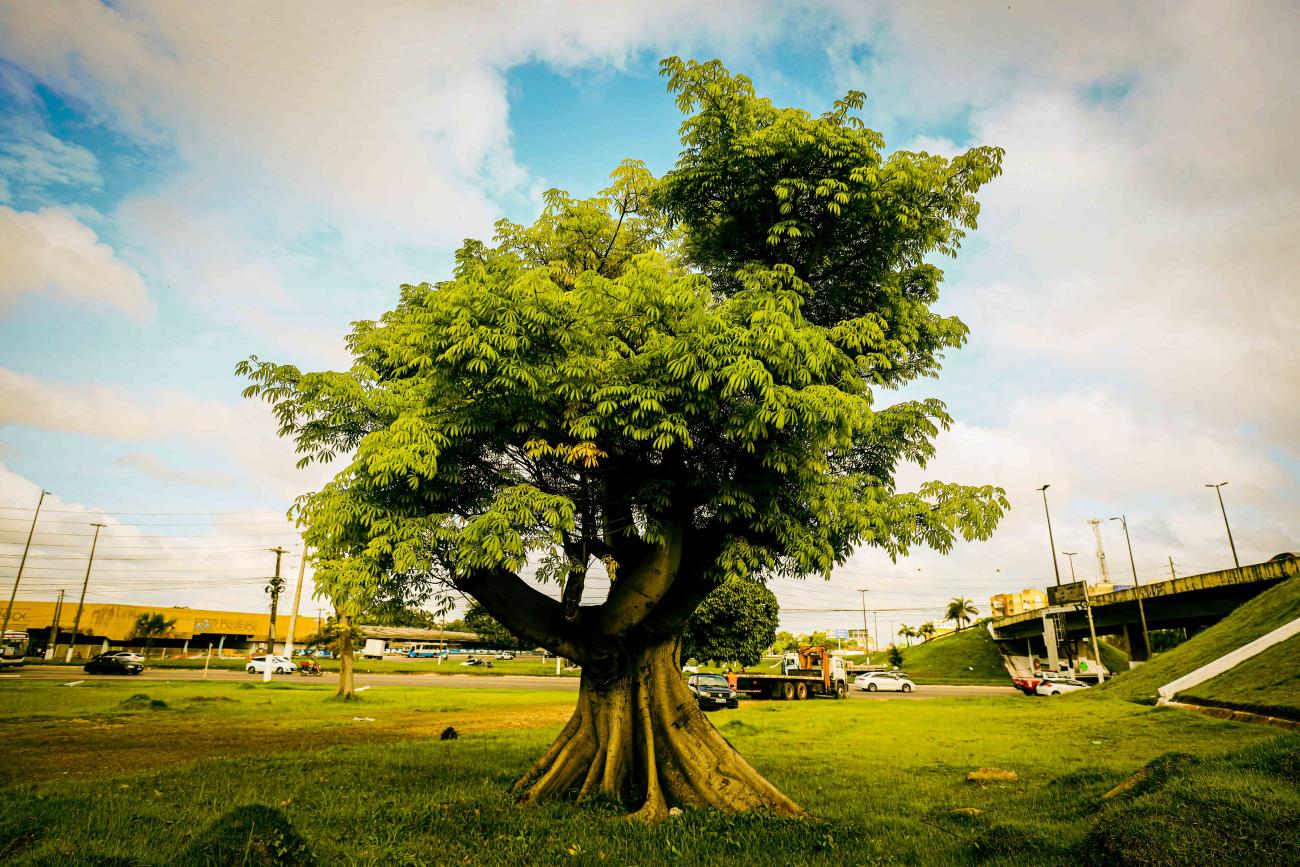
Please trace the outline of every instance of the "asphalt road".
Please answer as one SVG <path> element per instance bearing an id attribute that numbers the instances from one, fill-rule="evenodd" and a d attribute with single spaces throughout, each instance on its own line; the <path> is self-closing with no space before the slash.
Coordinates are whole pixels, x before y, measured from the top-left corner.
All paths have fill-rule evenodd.
<path id="1" fill-rule="evenodd" d="M 354 680 L 358 687 L 369 685 L 435 688 L 526 689 L 576 691 L 579 685 L 578 677 L 543 677 L 516 675 L 363 674 L 357 673 Z M 0 677 L 0 685 L 8 680 L 75 681 L 121 680 L 142 681 L 195 681 L 203 679 L 203 672 L 199 670 L 148 668 L 140 675 L 88 675 L 75 668 L 38 666 L 7 669 Z M 850 689 L 850 698 L 871 701 L 894 700 L 916 700 L 930 698 L 1018 695 L 1019 691 L 1012 687 L 919 684 L 913 693 L 881 692 L 871 693 Z M 250 675 L 243 671 L 212 669 L 207 674 L 207 679 L 213 681 L 258 682 L 262 675 Z M 326 673 L 317 679 L 298 675 L 276 675 L 275 682 L 337 683 L 337 674 Z"/>

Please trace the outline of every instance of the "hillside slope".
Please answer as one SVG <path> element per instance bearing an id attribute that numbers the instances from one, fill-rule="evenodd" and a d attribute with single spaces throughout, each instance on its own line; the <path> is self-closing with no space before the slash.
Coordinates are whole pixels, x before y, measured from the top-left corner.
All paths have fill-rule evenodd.
<path id="1" fill-rule="evenodd" d="M 1010 685 L 1010 678 L 1004 667 L 998 649 L 984 626 L 973 626 L 960 631 L 913 646 L 900 648 L 904 658 L 903 668 L 917 683 Z"/>
<path id="2" fill-rule="evenodd" d="M 1185 691 L 1178 698 L 1197 704 L 1230 707 L 1268 715 L 1300 720 L 1300 634 L 1266 650 L 1221 675 Z"/>
<path id="3" fill-rule="evenodd" d="M 1167 652 L 1156 655 L 1152 660 L 1135 669 L 1122 673 L 1102 687 L 1110 695 L 1137 701 L 1154 701 L 1159 687 L 1198 668 L 1300 616 L 1300 578 L 1293 578 L 1272 588 L 1244 604 L 1223 620 Z M 1296 668 L 1293 661 L 1289 668 Z"/>

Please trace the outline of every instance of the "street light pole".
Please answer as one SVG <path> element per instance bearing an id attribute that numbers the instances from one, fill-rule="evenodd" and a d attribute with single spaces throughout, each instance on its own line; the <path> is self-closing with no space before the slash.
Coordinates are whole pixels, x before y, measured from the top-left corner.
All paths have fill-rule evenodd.
<path id="1" fill-rule="evenodd" d="M 3 625 L 0 629 L 0 633 L 7 632 L 11 617 L 15 599 L 33 537 L 43 500 L 49 492 L 42 489 L 40 495 L 24 549 L 3 621 Z"/>
<path id="2" fill-rule="evenodd" d="M 1229 483 L 1227 482 L 1216 484 L 1207 484 L 1204 486 L 1214 488 L 1218 497 L 1234 561 L 1235 568 L 1240 568 L 1238 557 L 1228 521 L 1221 492 L 1221 487 Z"/>
<path id="3" fill-rule="evenodd" d="M 1099 678 L 1103 677 L 1105 668 L 1101 661 L 1099 647 L 1095 627 L 1088 585 L 1086 579 L 1082 582 L 1085 599 L 1085 608 L 1088 619 L 1090 637 L 1095 660 L 1100 669 Z M 1061 552 L 1069 559 L 1072 583 L 1078 583 L 1073 566 L 1073 557 L 1079 552 L 1066 552 Z"/>
<path id="4" fill-rule="evenodd" d="M 1041 488 L 1037 489 L 1042 494 L 1047 522 L 1047 526 L 1049 534 L 1049 542 L 1052 556 L 1056 585 L 1061 586 L 1059 566 L 1054 545 L 1054 539 L 1050 519 L 1050 512 L 1045 492 L 1051 483 L 1045 483 Z"/>
<path id="5" fill-rule="evenodd" d="M 1137 601 L 1146 652 L 1148 660 L 1152 653 L 1142 597 L 1143 589 L 1138 578 L 1131 545 L 1131 540 L 1128 529 L 1125 514 L 1117 517 L 1110 518 L 1110 520 L 1120 520 L 1126 539 L 1126 544 L 1129 555 L 1134 581 L 1134 590 Z"/>

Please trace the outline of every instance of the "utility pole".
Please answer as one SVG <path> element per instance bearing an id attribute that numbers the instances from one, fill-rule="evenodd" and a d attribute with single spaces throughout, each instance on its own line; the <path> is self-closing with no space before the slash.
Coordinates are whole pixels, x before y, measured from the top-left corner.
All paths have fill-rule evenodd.
<path id="1" fill-rule="evenodd" d="M 862 607 L 863 619 L 863 641 L 867 656 L 866 664 L 870 667 L 870 652 L 869 637 L 867 627 L 867 611 L 865 605 L 865 593 L 870 591 L 866 589 L 859 589 Z"/>
<path id="2" fill-rule="evenodd" d="M 1177 578 L 1174 562 L 1170 554 L 1168 558 L 1169 563 L 1171 576 L 1171 580 L 1176 580 Z"/>
<path id="3" fill-rule="evenodd" d="M 58 643 L 60 619 L 65 595 L 65 590 L 60 590 L 53 617 L 50 635 L 45 654 L 45 660 L 52 660 L 56 653 Z"/>
<path id="4" fill-rule="evenodd" d="M 16 595 L 29 551 L 44 497 L 49 493 L 42 488 L 24 549 L 3 621 L 3 626 L 0 630 L 0 634 L 8 630 Z"/>
<path id="5" fill-rule="evenodd" d="M 1240 568 L 1238 557 L 1228 521 L 1221 492 L 1221 487 L 1229 483 L 1227 482 L 1216 484 L 1207 484 L 1204 486 L 1214 488 L 1218 497 L 1234 561 L 1234 568 Z"/>
<path id="6" fill-rule="evenodd" d="M 1143 589 L 1139 581 L 1132 551 L 1130 538 L 1125 514 L 1117 517 L 1113 517 L 1109 520 L 1120 520 L 1124 531 L 1134 580 L 1134 588 L 1137 601 L 1147 658 L 1150 659 L 1152 653 L 1142 597 Z"/>
<path id="7" fill-rule="evenodd" d="M 1101 662 L 1088 585 L 1085 578 L 1083 585 L 1086 612 L 1088 619 L 1090 639 L 1096 663 L 1103 673 L 1105 669 Z M 1069 559 L 1072 583 L 1078 583 L 1073 566 L 1073 557 L 1079 552 L 1066 552 L 1061 552 Z M 1099 678 L 1103 677 L 1099 673 Z"/>
<path id="8" fill-rule="evenodd" d="M 875 646 L 878 653 L 880 649 L 879 646 L 878 619 L 878 612 L 874 610 L 872 611 L 873 627 L 873 636 L 875 640 Z"/>
<path id="9" fill-rule="evenodd" d="M 302 555 L 300 561 L 300 566 L 286 642 L 285 655 L 292 660 L 293 654 L 296 623 L 298 615 L 300 598 L 305 575 L 305 571 L 307 560 L 307 547 L 304 539 Z"/>
<path id="10" fill-rule="evenodd" d="M 76 611 L 69 648 L 66 655 L 65 662 L 71 662 L 74 652 L 87 589 L 97 545 L 97 541 L 100 531 L 105 525 L 100 523 L 95 523 L 90 526 L 95 527 L 86 573 L 78 606 Z"/>
<path id="11" fill-rule="evenodd" d="M 283 554 L 288 552 L 281 547 L 267 549 L 276 554 L 275 574 L 270 580 L 266 588 L 271 597 L 270 614 L 268 633 L 268 648 L 266 652 L 263 681 L 268 682 L 272 680 L 273 670 L 273 661 L 276 621 L 279 594 L 283 591 L 284 584 L 281 575 L 281 562 Z"/>
<path id="12" fill-rule="evenodd" d="M 1047 501 L 1045 491 L 1050 487 L 1050 483 L 1045 483 L 1041 488 L 1037 489 L 1042 494 L 1049 535 L 1049 542 L 1053 563 L 1056 585 L 1061 586 L 1059 566 L 1054 545 L 1054 539 L 1050 519 L 1050 512 Z"/>

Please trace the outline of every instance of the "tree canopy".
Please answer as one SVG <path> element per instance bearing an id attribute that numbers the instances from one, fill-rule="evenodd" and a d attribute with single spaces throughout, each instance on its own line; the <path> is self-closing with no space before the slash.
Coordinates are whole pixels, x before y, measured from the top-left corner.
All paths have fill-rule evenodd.
<path id="1" fill-rule="evenodd" d="M 764 653 L 777 639 L 779 605 L 775 594 L 763 585 L 747 580 L 731 580 L 723 583 L 706 597 L 688 620 L 682 636 L 682 659 L 694 658 L 702 661 L 737 662 L 744 666 L 753 666 L 760 662 Z"/>
<path id="2" fill-rule="evenodd" d="M 583 665 L 579 730 L 609 711 L 655 715 L 654 730 L 690 697 L 679 684 L 639 682 L 645 671 L 675 672 L 676 641 L 699 603 L 726 580 L 829 575 L 855 548 L 871 545 L 895 557 L 920 544 L 945 552 L 959 538 L 987 538 L 1007 505 L 1000 488 L 934 481 L 899 491 L 894 476 L 903 462 L 924 465 L 949 417 L 938 400 L 911 399 L 878 406 L 878 396 L 938 372 L 943 353 L 964 343 L 966 326 L 933 310 L 943 274 L 927 257 L 954 253 L 979 212 L 974 193 L 1000 171 L 1001 150 L 977 147 L 956 158 L 898 151 L 885 155 L 883 139 L 859 119 L 863 94 L 851 93 L 822 115 L 776 106 L 720 64 L 668 59 L 661 69 L 684 114 L 680 160 L 662 179 L 631 159 L 614 170 L 609 188 L 586 200 L 552 189 L 531 226 L 500 221 L 492 242 L 465 241 L 446 280 L 403 286 L 397 306 L 376 321 L 357 322 L 346 342 L 355 362 L 347 371 L 310 373 L 251 357 L 238 370 L 252 381 L 245 394 L 267 400 L 306 462 L 342 460 L 336 477 L 296 506 L 317 563 L 316 586 L 346 611 L 395 582 L 466 593 L 513 633 Z M 548 797 L 583 781 L 571 765 L 585 747 L 553 753 L 527 796 Z M 589 758 L 612 770 L 582 777 L 603 792 L 627 785 L 625 756 L 614 746 Z M 793 807 L 739 769 L 727 796 L 788 811 Z M 645 810 L 661 814 L 668 786 L 679 777 L 644 781 Z M 702 716 L 693 735 L 723 751 Z M 609 578 L 609 592 L 587 593 L 591 574 Z M 657 696 L 644 706 L 634 697 L 645 689 Z"/>

